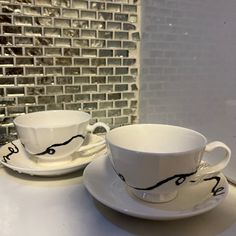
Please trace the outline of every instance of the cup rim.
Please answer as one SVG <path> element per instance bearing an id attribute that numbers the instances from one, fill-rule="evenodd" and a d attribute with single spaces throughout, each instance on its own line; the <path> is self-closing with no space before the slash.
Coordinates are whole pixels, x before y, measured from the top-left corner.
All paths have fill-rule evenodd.
<path id="1" fill-rule="evenodd" d="M 15 118 L 14 118 L 13 122 L 15 126 L 26 128 L 51 128 L 48 124 L 48 126 L 44 124 L 45 125 L 40 125 L 40 124 L 35 127 L 32 125 L 28 124 L 23 120 L 27 117 L 33 116 L 37 116 L 39 114 L 54 113 L 56 117 L 56 113 L 80 113 L 84 115 L 85 117 L 83 121 L 79 123 L 81 123 L 85 122 L 91 119 L 91 115 L 90 114 L 83 111 L 75 110 L 47 110 L 45 111 L 41 111 L 29 113 L 26 113 L 22 115 L 20 115 Z M 79 124 L 75 122 L 73 122 L 67 125 L 53 125 L 53 128 L 65 127 L 65 126 L 67 127 Z"/>
<path id="2" fill-rule="evenodd" d="M 116 128 L 113 129 L 108 132 L 105 137 L 107 143 L 112 145 L 118 148 L 128 151 L 129 151 L 146 154 L 145 153 L 156 155 L 158 155 L 159 154 L 164 156 L 169 155 L 177 155 L 177 154 L 193 152 L 205 148 L 206 144 L 207 144 L 207 140 L 205 136 L 199 132 L 192 129 L 180 126 L 166 124 L 154 123 L 144 124 L 146 123 L 138 123 L 140 124 L 135 124 L 127 125 Z M 161 152 L 163 151 L 158 152 L 137 150 L 133 148 L 124 147 L 124 146 L 117 144 L 115 144 L 113 140 L 112 142 L 109 137 L 114 131 L 115 133 L 117 129 L 124 129 L 130 126 L 160 126 L 171 127 L 184 130 L 198 135 L 200 137 L 201 137 L 204 142 L 203 141 L 202 145 L 198 145 L 198 147 L 190 149 L 187 149 L 183 151 L 179 151 Z"/>

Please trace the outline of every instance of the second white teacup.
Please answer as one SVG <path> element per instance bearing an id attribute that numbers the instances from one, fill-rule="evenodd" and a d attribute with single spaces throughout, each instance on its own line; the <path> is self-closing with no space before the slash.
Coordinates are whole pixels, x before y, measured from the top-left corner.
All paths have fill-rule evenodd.
<path id="1" fill-rule="evenodd" d="M 202 181 L 203 179 L 217 174 L 226 167 L 230 159 L 231 153 L 230 149 L 223 143 L 218 141 L 212 142 L 207 144 L 207 139 L 200 133 L 190 129 L 176 126 L 156 124 L 135 124 L 116 128 L 108 132 L 106 136 L 109 157 L 113 165 L 115 171 L 130 191 L 140 199 L 151 202 L 164 202 L 169 201 L 175 198 L 179 189 L 191 181 Z M 225 153 L 220 162 L 213 166 L 200 166 L 204 153 L 212 151 L 217 148 L 224 149 Z"/>
<path id="2" fill-rule="evenodd" d="M 104 123 L 98 122 L 93 125 L 88 125 L 91 117 L 88 113 L 82 111 L 66 110 L 57 110 L 53 111 L 46 111 L 30 113 L 19 116 L 14 119 L 14 122 L 17 132 L 19 138 L 26 151 L 34 158 L 31 159 L 52 162 L 54 163 L 58 161 L 70 161 L 70 155 L 74 153 L 74 152 L 87 150 L 100 145 L 104 145 L 105 139 L 97 143 L 81 147 L 88 133 L 89 132 L 93 133 L 96 128 L 101 126 L 107 131 L 109 131 L 109 127 Z"/>

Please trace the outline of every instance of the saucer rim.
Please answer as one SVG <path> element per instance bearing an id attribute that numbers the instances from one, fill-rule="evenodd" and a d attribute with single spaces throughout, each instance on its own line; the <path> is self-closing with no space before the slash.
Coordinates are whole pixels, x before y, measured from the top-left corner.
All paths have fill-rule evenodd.
<path id="1" fill-rule="evenodd" d="M 235 174 L 230 170 L 224 170 L 223 173 L 225 177 L 226 177 L 229 182 L 235 185 L 236 185 L 236 174 Z"/>
<path id="2" fill-rule="evenodd" d="M 34 168 L 30 168 L 28 167 L 26 168 L 15 165 L 13 165 L 3 161 L 4 160 L 0 159 L 0 165 L 4 166 L 19 173 L 30 174 L 28 175 L 47 176 L 67 174 L 72 172 L 83 168 L 86 166 L 95 158 L 101 157 L 105 155 L 106 155 L 106 153 L 102 153 L 102 149 L 100 153 L 94 155 L 96 156 L 92 157 L 90 156 L 86 157 L 82 157 L 85 159 L 82 163 L 77 160 L 80 158 L 76 158 L 76 159 L 69 162 L 65 162 L 60 164 L 59 163 L 53 166 L 48 165 L 40 165 L 39 163 L 40 169 Z M 17 142 L 18 143 L 22 146 L 22 145 L 19 139 L 16 139 L 12 141 L 13 143 Z M 10 144 L 10 142 L 8 142 L 8 143 L 0 147 L 0 150 Z M 98 137 L 102 139 L 104 137 L 94 134 L 90 134 L 90 135 Z M 26 160 L 28 159 L 24 157 L 23 157 L 22 153 L 18 153 L 18 155 Z M 60 171 L 63 173 L 54 173 L 57 172 Z M 27 160 L 31 163 L 33 161 Z M 36 162 L 35 165 L 37 165 Z"/>
<path id="3" fill-rule="evenodd" d="M 222 203 L 229 193 L 229 184 L 227 180 L 227 179 L 221 171 L 217 176 L 220 176 L 222 179 L 222 184 L 225 188 L 225 190 L 224 194 L 220 195 L 219 199 L 213 203 L 209 206 L 193 212 L 189 211 L 184 212 L 179 215 L 175 214 L 171 216 L 171 212 L 175 212 L 173 211 L 169 211 L 169 215 L 147 214 L 140 212 L 139 213 L 137 209 L 131 210 L 133 209 L 128 209 L 124 207 L 123 208 L 115 205 L 115 203 L 108 200 L 104 197 L 99 197 L 100 194 L 95 191 L 91 186 L 88 179 L 90 169 L 93 165 L 95 166 L 100 164 L 102 164 L 97 162 L 101 161 L 99 162 L 104 162 L 109 159 L 107 155 L 102 156 L 104 157 L 100 157 L 95 160 L 86 167 L 83 174 L 83 180 L 85 187 L 90 194 L 98 201 L 103 204 L 103 205 L 123 214 L 143 219 L 154 220 L 164 220 L 162 221 L 187 218 L 199 215 L 207 212 L 213 209 Z M 116 177 L 119 182 L 119 178 L 114 176 L 109 176 L 111 177 L 106 179 L 111 183 Z M 141 206 L 149 203 L 141 202 L 141 200 L 137 199 L 137 201 Z M 136 201 L 129 195 L 126 191 L 126 194 L 132 201 Z M 211 197 L 206 201 L 210 201 Z M 124 192 L 122 188 L 121 190 L 123 192 Z M 154 205 L 156 206 L 158 203 Z M 107 169 L 104 170 L 107 171 Z"/>

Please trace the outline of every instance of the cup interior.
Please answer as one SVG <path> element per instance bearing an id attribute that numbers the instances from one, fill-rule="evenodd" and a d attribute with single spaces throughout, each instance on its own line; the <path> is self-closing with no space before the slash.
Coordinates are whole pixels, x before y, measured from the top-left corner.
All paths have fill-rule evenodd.
<path id="1" fill-rule="evenodd" d="M 46 111 L 30 113 L 16 117 L 14 120 L 14 124 L 17 126 L 26 127 L 42 128 L 61 127 L 68 126 L 77 124 L 88 121 L 90 119 L 90 115 L 87 113 L 81 111 L 61 110 L 57 110 L 53 111 Z"/>
<path id="2" fill-rule="evenodd" d="M 152 153 L 174 153 L 185 152 L 203 148 L 206 144 L 207 140 L 202 134 L 193 130 L 181 127 L 168 125 L 150 124 L 137 124 L 135 125 L 130 125 L 117 128 L 113 129 L 106 135 L 106 139 L 108 144 L 124 149 L 131 151 L 145 152 Z"/>

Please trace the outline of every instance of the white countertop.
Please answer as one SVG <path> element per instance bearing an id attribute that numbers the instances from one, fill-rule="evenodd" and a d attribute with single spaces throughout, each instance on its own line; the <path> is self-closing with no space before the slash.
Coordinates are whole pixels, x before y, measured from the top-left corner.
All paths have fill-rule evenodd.
<path id="1" fill-rule="evenodd" d="M 32 177 L 27 175 L 19 174 L 6 168 L 0 167 L 0 213 L 1 217 L 0 224 L 0 235 L 4 236 L 92 236 L 117 235 L 121 236 L 136 235 L 154 236 L 159 235 L 177 235 L 206 236 L 219 235 L 236 236 L 236 186 L 230 185 L 230 191 L 224 202 L 211 211 L 198 216 L 180 220 L 164 221 L 154 221 L 139 219 L 119 213 L 103 205 L 97 201 L 88 193 L 83 184 L 82 170 L 62 177 Z"/>

